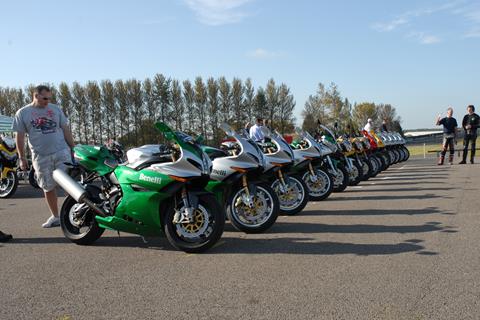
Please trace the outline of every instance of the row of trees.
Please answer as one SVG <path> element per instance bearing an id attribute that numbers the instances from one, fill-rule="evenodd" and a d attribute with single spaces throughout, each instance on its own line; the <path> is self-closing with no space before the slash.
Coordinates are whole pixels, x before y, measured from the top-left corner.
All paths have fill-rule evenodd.
<path id="1" fill-rule="evenodd" d="M 336 84 L 332 82 L 327 88 L 324 84 L 319 83 L 317 91 L 315 95 L 311 95 L 305 103 L 305 107 L 302 113 L 303 119 L 303 129 L 310 131 L 315 131 L 318 119 L 323 124 L 330 126 L 337 124 L 340 130 L 344 130 L 348 125 L 354 130 L 362 129 L 370 117 L 373 121 L 375 127 L 379 128 L 383 120 L 385 120 L 390 130 L 402 133 L 401 123 L 401 119 L 397 114 L 395 108 L 389 104 L 377 104 L 370 102 L 356 103 L 352 105 L 348 99 L 342 97 Z"/>
<path id="2" fill-rule="evenodd" d="M 293 113 L 295 102 L 288 86 L 282 83 L 278 86 L 273 79 L 269 80 L 265 87 L 254 88 L 250 79 L 243 81 L 235 77 L 230 83 L 223 76 L 218 79 L 209 78 L 205 81 L 198 76 L 193 83 L 188 80 L 181 82 L 157 73 L 152 79 L 148 78 L 142 81 L 136 79 L 111 81 L 89 81 L 83 85 L 77 82 L 70 85 L 63 82 L 58 86 L 50 85 L 52 92 L 52 102 L 60 105 L 69 119 L 76 142 L 102 143 L 114 137 L 127 146 L 158 142 L 160 137 L 153 125 L 157 121 L 165 122 L 175 129 L 204 136 L 207 143 L 217 144 L 225 134 L 218 128 L 222 122 L 227 122 L 238 128 L 242 127 L 248 122 L 252 123 L 256 117 L 267 118 L 273 127 L 283 133 L 292 133 L 295 120 Z M 342 97 L 336 84 L 332 83 L 327 87 L 320 82 L 316 94 L 309 96 L 302 113 L 303 119 L 303 129 L 313 132 L 317 127 L 317 121 L 330 126 L 337 124 L 341 131 L 349 126 L 356 131 L 364 126 L 368 118 L 372 118 L 377 127 L 386 119 L 390 130 L 402 132 L 400 117 L 396 113 L 395 108 L 388 104 L 376 104 L 372 102 L 356 103 L 352 105 L 348 99 Z M 0 114 L 13 116 L 17 110 L 31 101 L 34 86 L 30 85 L 26 89 L 0 87 Z"/>
<path id="3" fill-rule="evenodd" d="M 235 77 L 230 83 L 223 76 L 218 79 L 209 78 L 205 81 L 199 76 L 192 82 L 188 80 L 181 82 L 175 79 L 167 78 L 161 74 L 156 74 L 152 79 L 148 78 L 142 81 L 136 79 L 111 81 L 105 80 L 98 82 L 92 81 L 82 84 L 75 82 L 70 85 L 63 82 L 57 87 L 51 84 L 52 94 L 52 102 L 60 105 L 69 119 L 75 139 L 80 142 L 102 143 L 111 138 L 116 138 L 126 145 L 137 145 L 159 141 L 159 135 L 153 127 L 154 122 L 161 120 L 177 130 L 203 135 L 208 143 L 216 143 L 225 136 L 218 126 L 223 122 L 227 122 L 238 128 L 260 117 L 267 119 L 282 133 L 292 131 L 295 120 L 293 114 L 295 102 L 288 86 L 284 84 L 277 85 L 273 79 L 269 80 L 265 87 L 255 89 L 250 79 L 243 81 Z M 26 89 L 0 87 L 0 113 L 6 115 L 13 116 L 17 110 L 31 101 L 34 86 L 30 85 Z"/>

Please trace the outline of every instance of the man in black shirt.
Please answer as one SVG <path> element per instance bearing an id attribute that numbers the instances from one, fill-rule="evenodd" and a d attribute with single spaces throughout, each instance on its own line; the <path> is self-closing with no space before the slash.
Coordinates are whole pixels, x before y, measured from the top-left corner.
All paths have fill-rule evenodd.
<path id="1" fill-rule="evenodd" d="M 471 150 L 470 163 L 473 164 L 474 162 L 477 134 L 477 129 L 479 125 L 480 121 L 480 117 L 475 112 L 474 114 L 475 108 L 473 105 L 468 105 L 467 110 L 468 114 L 465 115 L 462 122 L 462 126 L 464 129 L 464 143 L 463 158 L 460 164 L 465 164 L 467 156 L 469 143 L 471 140 Z"/>
<path id="2" fill-rule="evenodd" d="M 443 125 L 443 149 L 437 165 L 443 165 L 447 149 L 450 149 L 449 164 L 452 165 L 454 156 L 454 145 L 456 138 L 456 130 L 458 126 L 457 122 L 455 118 L 453 118 L 453 110 L 450 106 L 447 110 L 447 117 L 441 118 L 441 116 L 439 115 L 436 122 L 436 125 Z"/>

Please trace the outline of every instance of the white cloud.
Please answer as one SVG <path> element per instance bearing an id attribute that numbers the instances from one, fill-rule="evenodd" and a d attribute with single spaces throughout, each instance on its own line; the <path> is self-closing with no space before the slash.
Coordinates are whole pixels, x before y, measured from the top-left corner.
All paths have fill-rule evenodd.
<path id="1" fill-rule="evenodd" d="M 408 20 L 404 18 L 398 18 L 386 23 L 377 23 L 372 26 L 374 29 L 380 32 L 387 32 L 392 31 L 398 27 L 400 26 L 408 23 Z"/>
<path id="2" fill-rule="evenodd" d="M 251 58 L 258 59 L 264 59 L 273 58 L 281 56 L 281 53 L 267 50 L 262 48 L 257 48 L 257 49 L 247 52 L 246 56 Z"/>
<path id="3" fill-rule="evenodd" d="M 480 28 L 475 28 L 477 29 L 473 29 L 467 32 L 463 37 L 466 38 L 480 38 Z"/>
<path id="4" fill-rule="evenodd" d="M 184 0 L 188 7 L 193 11 L 194 11 L 199 21 L 204 24 L 212 26 L 216 26 L 240 22 L 246 17 L 250 15 L 249 14 L 241 10 L 241 7 L 253 0 Z"/>
<path id="5" fill-rule="evenodd" d="M 419 43 L 428 45 L 438 43 L 443 41 L 441 37 L 421 32 L 415 31 L 416 26 L 426 22 L 422 21 L 429 16 L 434 16 L 442 14 L 451 16 L 458 20 L 462 19 L 457 23 L 464 29 L 456 31 L 457 37 L 470 38 L 475 38 L 480 37 L 480 6 L 477 0 L 451 0 L 431 7 L 418 9 L 405 12 L 396 16 L 390 22 L 378 22 L 370 26 L 375 30 L 379 32 L 390 32 L 395 31 L 402 32 L 408 38 L 415 38 Z"/>
<path id="6" fill-rule="evenodd" d="M 429 34 L 427 34 L 423 32 L 412 32 L 406 37 L 412 38 L 419 42 L 421 44 L 429 45 L 438 43 L 442 42 L 441 38 L 437 36 Z"/>

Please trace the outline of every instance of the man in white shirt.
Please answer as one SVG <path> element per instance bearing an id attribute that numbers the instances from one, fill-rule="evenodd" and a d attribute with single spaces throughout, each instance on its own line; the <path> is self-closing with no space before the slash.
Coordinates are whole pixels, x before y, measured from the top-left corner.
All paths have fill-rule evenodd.
<path id="1" fill-rule="evenodd" d="M 370 117 L 367 121 L 367 123 L 364 128 L 365 131 L 370 132 L 373 130 L 373 121 Z"/>
<path id="2" fill-rule="evenodd" d="M 264 140 L 264 135 L 261 129 L 263 126 L 264 125 L 263 118 L 257 118 L 256 120 L 256 124 L 251 127 L 249 131 L 250 137 L 252 139 L 257 142 Z"/>

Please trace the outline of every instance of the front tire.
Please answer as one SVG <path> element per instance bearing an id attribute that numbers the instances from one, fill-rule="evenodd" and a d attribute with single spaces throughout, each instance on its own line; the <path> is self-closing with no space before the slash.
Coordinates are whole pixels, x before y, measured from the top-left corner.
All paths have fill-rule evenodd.
<path id="1" fill-rule="evenodd" d="M 7 172 L 6 177 L 0 181 L 0 198 L 10 198 L 15 192 L 18 186 L 19 181 L 16 172 L 12 170 L 11 170 Z"/>
<path id="2" fill-rule="evenodd" d="M 233 226 L 238 230 L 247 233 L 260 233 L 270 228 L 275 222 L 278 216 L 280 208 L 279 205 L 279 200 L 273 189 L 267 184 L 263 183 L 256 185 L 255 192 L 253 199 L 253 208 L 251 208 L 242 201 L 242 197 L 247 195 L 245 193 L 245 188 L 242 187 L 234 192 L 228 201 L 226 213 L 228 218 Z"/>
<path id="3" fill-rule="evenodd" d="M 280 203 L 280 213 L 286 215 L 295 215 L 303 210 L 308 202 L 309 198 L 308 194 L 307 187 L 301 178 L 293 175 L 288 177 L 286 182 L 288 190 L 282 193 L 281 187 L 281 183 L 279 179 L 277 179 L 273 182 L 271 186 L 277 195 Z"/>
<path id="4" fill-rule="evenodd" d="M 200 253 L 205 251 L 212 247 L 220 238 L 224 230 L 225 218 L 225 214 L 223 209 L 218 203 L 213 195 L 209 194 L 203 194 L 199 196 L 198 208 L 194 212 L 194 222 L 190 223 L 173 223 L 175 213 L 175 209 L 183 211 L 183 203 L 179 203 L 177 209 L 171 204 L 164 217 L 164 232 L 168 240 L 173 247 L 188 253 Z"/>
<path id="5" fill-rule="evenodd" d="M 315 173 L 317 181 L 312 181 L 312 176 L 310 171 L 305 172 L 302 178 L 304 182 L 307 187 L 309 195 L 309 201 L 320 201 L 325 199 L 329 197 L 333 190 L 333 180 L 330 174 L 319 168 L 314 168 Z"/>
<path id="6" fill-rule="evenodd" d="M 342 164 L 338 164 L 336 170 L 337 173 L 331 172 L 330 173 L 334 179 L 334 183 L 333 192 L 343 192 L 347 187 L 349 183 L 349 176 L 347 171 L 344 165 Z"/>

